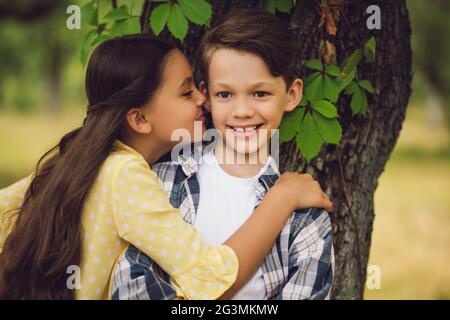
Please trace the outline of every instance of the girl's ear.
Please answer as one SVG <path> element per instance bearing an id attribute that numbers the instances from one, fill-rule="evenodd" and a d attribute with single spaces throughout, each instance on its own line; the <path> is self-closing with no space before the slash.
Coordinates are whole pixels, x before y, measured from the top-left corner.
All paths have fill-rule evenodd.
<path id="1" fill-rule="evenodd" d="M 206 85 L 205 81 L 201 81 L 199 85 L 199 89 L 200 91 L 206 99 L 204 103 L 204 108 L 210 112 L 211 112 L 211 107 L 208 93 L 207 89 L 207 85 Z"/>
<path id="2" fill-rule="evenodd" d="M 149 114 L 148 112 L 146 113 L 144 108 L 132 108 L 127 112 L 126 119 L 126 120 L 130 128 L 134 131 L 141 134 L 147 134 L 151 133 L 152 129 L 152 125 L 150 121 L 149 120 Z"/>
<path id="3" fill-rule="evenodd" d="M 303 90 L 303 83 L 301 79 L 297 78 L 293 82 L 291 86 L 288 91 L 288 102 L 285 108 L 285 112 L 290 112 L 296 108 L 299 104 L 302 98 Z"/>

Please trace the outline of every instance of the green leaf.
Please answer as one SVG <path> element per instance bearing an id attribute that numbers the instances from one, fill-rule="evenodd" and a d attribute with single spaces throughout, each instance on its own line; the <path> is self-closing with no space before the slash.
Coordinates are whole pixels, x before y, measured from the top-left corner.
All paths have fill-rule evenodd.
<path id="1" fill-rule="evenodd" d="M 96 30 L 94 29 L 88 32 L 82 41 L 81 49 L 80 54 L 80 60 L 83 66 L 85 66 L 87 62 L 89 54 L 92 48 L 94 42 L 97 36 Z"/>
<path id="2" fill-rule="evenodd" d="M 367 80 L 362 80 L 358 82 L 358 85 L 364 89 L 368 92 L 370 93 L 374 93 L 375 91 L 371 83 Z"/>
<path id="3" fill-rule="evenodd" d="M 169 15 L 171 6 L 167 3 L 165 3 L 160 5 L 153 10 L 151 14 L 150 21 L 150 25 L 153 32 L 157 37 L 160 33 L 161 33 L 165 26 L 167 22 Z"/>
<path id="4" fill-rule="evenodd" d="M 332 119 L 327 118 L 316 112 L 313 113 L 313 118 L 317 126 L 319 132 L 322 137 L 326 142 L 334 144 L 338 144 L 342 136 L 342 130 L 341 126 L 339 122 L 336 118 Z"/>
<path id="5" fill-rule="evenodd" d="M 341 72 L 338 66 L 334 65 L 330 65 L 326 67 L 325 72 L 330 75 L 335 77 L 339 76 L 340 72 Z"/>
<path id="6" fill-rule="evenodd" d="M 320 113 L 324 116 L 328 118 L 336 118 L 338 114 L 337 115 L 337 110 L 334 104 L 326 100 L 319 100 L 315 101 L 312 101 L 311 104 L 314 109 L 315 110 Z"/>
<path id="7" fill-rule="evenodd" d="M 263 0 L 263 2 L 262 6 L 264 10 L 271 12 L 269 13 L 275 14 L 276 13 L 276 9 L 275 0 Z"/>
<path id="8" fill-rule="evenodd" d="M 100 35 L 96 38 L 95 39 L 92 44 L 93 47 L 100 43 L 105 41 L 112 38 L 110 37 L 112 36 L 103 34 L 101 35 Z"/>
<path id="9" fill-rule="evenodd" d="M 170 31 L 173 36 L 181 41 L 184 39 L 187 33 L 188 29 L 188 22 L 179 5 L 176 4 L 171 7 L 167 23 L 169 31 Z"/>
<path id="10" fill-rule="evenodd" d="M 323 66 L 322 62 L 317 59 L 311 59 L 305 63 L 306 67 L 317 70 L 321 71 L 323 70 Z"/>
<path id="11" fill-rule="evenodd" d="M 308 86 L 312 83 L 315 78 L 321 75 L 321 73 L 317 71 L 316 71 L 312 73 L 306 77 L 303 83 L 304 87 Z"/>
<path id="12" fill-rule="evenodd" d="M 313 80 L 312 81 L 309 85 L 305 86 L 305 94 L 307 98 L 311 101 L 315 100 L 319 100 L 323 98 L 324 94 L 323 93 L 323 81 L 324 83 L 323 77 L 320 75 Z"/>
<path id="13" fill-rule="evenodd" d="M 344 75 L 348 75 L 349 73 L 355 69 L 361 59 L 361 50 L 358 49 L 349 56 L 346 60 L 343 70 Z"/>
<path id="14" fill-rule="evenodd" d="M 125 19 L 129 17 L 129 15 L 124 7 L 120 7 L 122 8 L 111 9 L 104 17 L 104 19 L 115 21 Z"/>
<path id="15" fill-rule="evenodd" d="M 108 24 L 109 23 L 102 23 L 98 25 L 97 28 L 97 32 L 99 35 L 103 33 L 103 32 L 106 28 Z"/>
<path id="16" fill-rule="evenodd" d="M 81 14 L 82 24 L 85 24 L 94 26 L 98 24 L 98 9 L 94 7 L 93 3 L 91 2 L 90 2 L 86 4 L 81 8 Z"/>
<path id="17" fill-rule="evenodd" d="M 354 81 L 353 81 L 346 87 L 345 92 L 345 94 L 350 95 L 352 95 L 355 91 L 356 90 L 358 89 L 358 86 L 356 82 Z"/>
<path id="18" fill-rule="evenodd" d="M 275 3 L 277 8 L 280 12 L 289 13 L 290 13 L 291 10 L 293 6 L 293 4 L 292 0 L 275 0 Z"/>
<path id="19" fill-rule="evenodd" d="M 306 113 L 304 118 L 300 125 L 296 141 L 298 147 L 304 157 L 309 161 L 319 153 L 322 142 L 322 138 L 314 121 L 310 113 Z"/>
<path id="20" fill-rule="evenodd" d="M 373 61 L 375 60 L 376 44 L 376 40 L 374 36 L 372 36 L 366 43 L 364 47 L 364 55 L 368 61 Z"/>
<path id="21" fill-rule="evenodd" d="M 340 90 L 342 90 L 346 88 L 353 80 L 356 76 L 357 70 L 357 68 L 354 68 L 350 73 L 344 76 L 340 82 Z"/>
<path id="22" fill-rule="evenodd" d="M 126 34 L 137 34 L 141 33 L 141 28 L 140 21 L 138 17 L 133 17 L 128 20 L 126 31 Z"/>
<path id="23" fill-rule="evenodd" d="M 340 89 L 339 85 L 335 82 L 336 81 L 327 75 L 325 75 L 324 78 L 323 92 L 326 98 L 328 98 L 331 102 L 335 103 L 339 97 Z"/>
<path id="24" fill-rule="evenodd" d="M 178 2 L 182 11 L 187 18 L 192 22 L 199 25 L 205 25 L 212 16 L 212 8 L 210 4 L 204 0 L 179 0 Z"/>
<path id="25" fill-rule="evenodd" d="M 351 101 L 351 107 L 353 115 L 358 114 L 358 113 L 367 111 L 368 108 L 367 97 L 365 93 L 362 89 L 358 87 L 353 94 Z"/>
<path id="26" fill-rule="evenodd" d="M 128 19 L 126 20 L 116 21 L 111 29 L 110 33 L 113 37 L 120 36 L 125 34 L 128 26 Z"/>
<path id="27" fill-rule="evenodd" d="M 128 11 L 131 16 L 137 16 L 141 14 L 141 12 L 143 4 L 143 0 L 127 0 L 127 2 L 130 8 L 130 10 Z M 155 1 L 154 1 L 152 2 L 157 2 Z"/>
<path id="28" fill-rule="evenodd" d="M 280 144 L 289 141 L 293 139 L 298 132 L 299 124 L 302 120 L 305 112 L 305 108 L 299 108 L 299 107 L 290 112 L 283 114 L 283 119 L 280 126 Z"/>
<path id="29" fill-rule="evenodd" d="M 303 95 L 301 100 L 299 104 L 299 106 L 307 106 L 308 104 L 308 100 L 306 96 L 304 95 Z"/>

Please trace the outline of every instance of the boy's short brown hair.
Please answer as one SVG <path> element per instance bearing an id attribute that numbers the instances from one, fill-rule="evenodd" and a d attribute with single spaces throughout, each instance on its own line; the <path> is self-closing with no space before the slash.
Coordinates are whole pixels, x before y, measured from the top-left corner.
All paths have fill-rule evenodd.
<path id="1" fill-rule="evenodd" d="M 200 56 L 199 61 L 200 71 L 204 80 L 208 81 L 208 69 L 213 54 L 217 49 L 224 48 L 232 49 L 257 55 L 264 61 L 273 76 L 282 76 L 286 84 L 287 89 L 291 85 L 296 76 L 294 71 L 295 53 L 294 39 L 291 33 L 281 20 L 276 17 L 275 15 L 261 9 L 235 9 L 228 14 L 211 30 L 205 33 L 201 41 L 200 48 Z"/>

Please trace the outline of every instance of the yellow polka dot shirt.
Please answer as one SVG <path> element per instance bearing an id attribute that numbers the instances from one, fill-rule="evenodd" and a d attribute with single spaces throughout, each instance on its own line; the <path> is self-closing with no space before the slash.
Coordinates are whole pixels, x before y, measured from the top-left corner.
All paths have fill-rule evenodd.
<path id="1" fill-rule="evenodd" d="M 215 299 L 232 285 L 236 278 L 238 269 L 238 260 L 233 250 L 225 245 L 218 247 L 209 246 L 202 242 L 199 232 L 189 224 L 183 221 L 178 211 L 171 206 L 164 191 L 159 184 L 157 176 L 138 152 L 117 140 L 113 151 L 102 166 L 99 175 L 86 200 L 82 218 L 84 233 L 82 262 L 80 268 L 80 288 L 76 290 L 76 299 L 107 299 L 109 295 L 110 277 L 118 257 L 130 242 L 156 262 L 170 275 L 179 295 L 186 299 Z M 24 195 L 32 179 L 28 177 L 0 191 L 0 253 L 7 235 L 11 232 L 16 216 L 17 210 L 22 204 Z M 209 282 L 214 282 L 215 286 L 204 286 Z M 190 258 L 184 258 L 187 252 Z"/>

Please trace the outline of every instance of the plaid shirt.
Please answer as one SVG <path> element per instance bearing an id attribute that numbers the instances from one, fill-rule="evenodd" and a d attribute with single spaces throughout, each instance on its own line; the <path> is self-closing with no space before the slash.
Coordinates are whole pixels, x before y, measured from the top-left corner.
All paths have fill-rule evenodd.
<path id="1" fill-rule="evenodd" d="M 261 266 L 268 299 L 294 300 L 305 299 L 328 299 L 334 275 L 334 254 L 332 242 L 332 231 L 330 219 L 326 211 L 315 208 L 296 210 L 289 218 L 269 253 Z M 112 299 L 149 299 L 166 300 L 173 299 L 176 295 L 174 288 L 170 284 L 169 276 L 162 271 L 151 259 L 131 245 L 120 258 L 113 272 L 112 287 Z M 200 197 L 199 184 L 197 174 L 199 169 L 198 158 L 198 152 L 195 156 L 179 157 L 178 161 L 156 163 L 152 168 L 157 173 L 164 190 L 168 193 L 172 206 L 179 208 L 184 221 L 193 224 L 196 216 Z M 259 178 L 254 187 L 259 204 L 267 191 L 271 188 L 279 177 L 279 172 L 273 160 L 265 172 Z"/>

